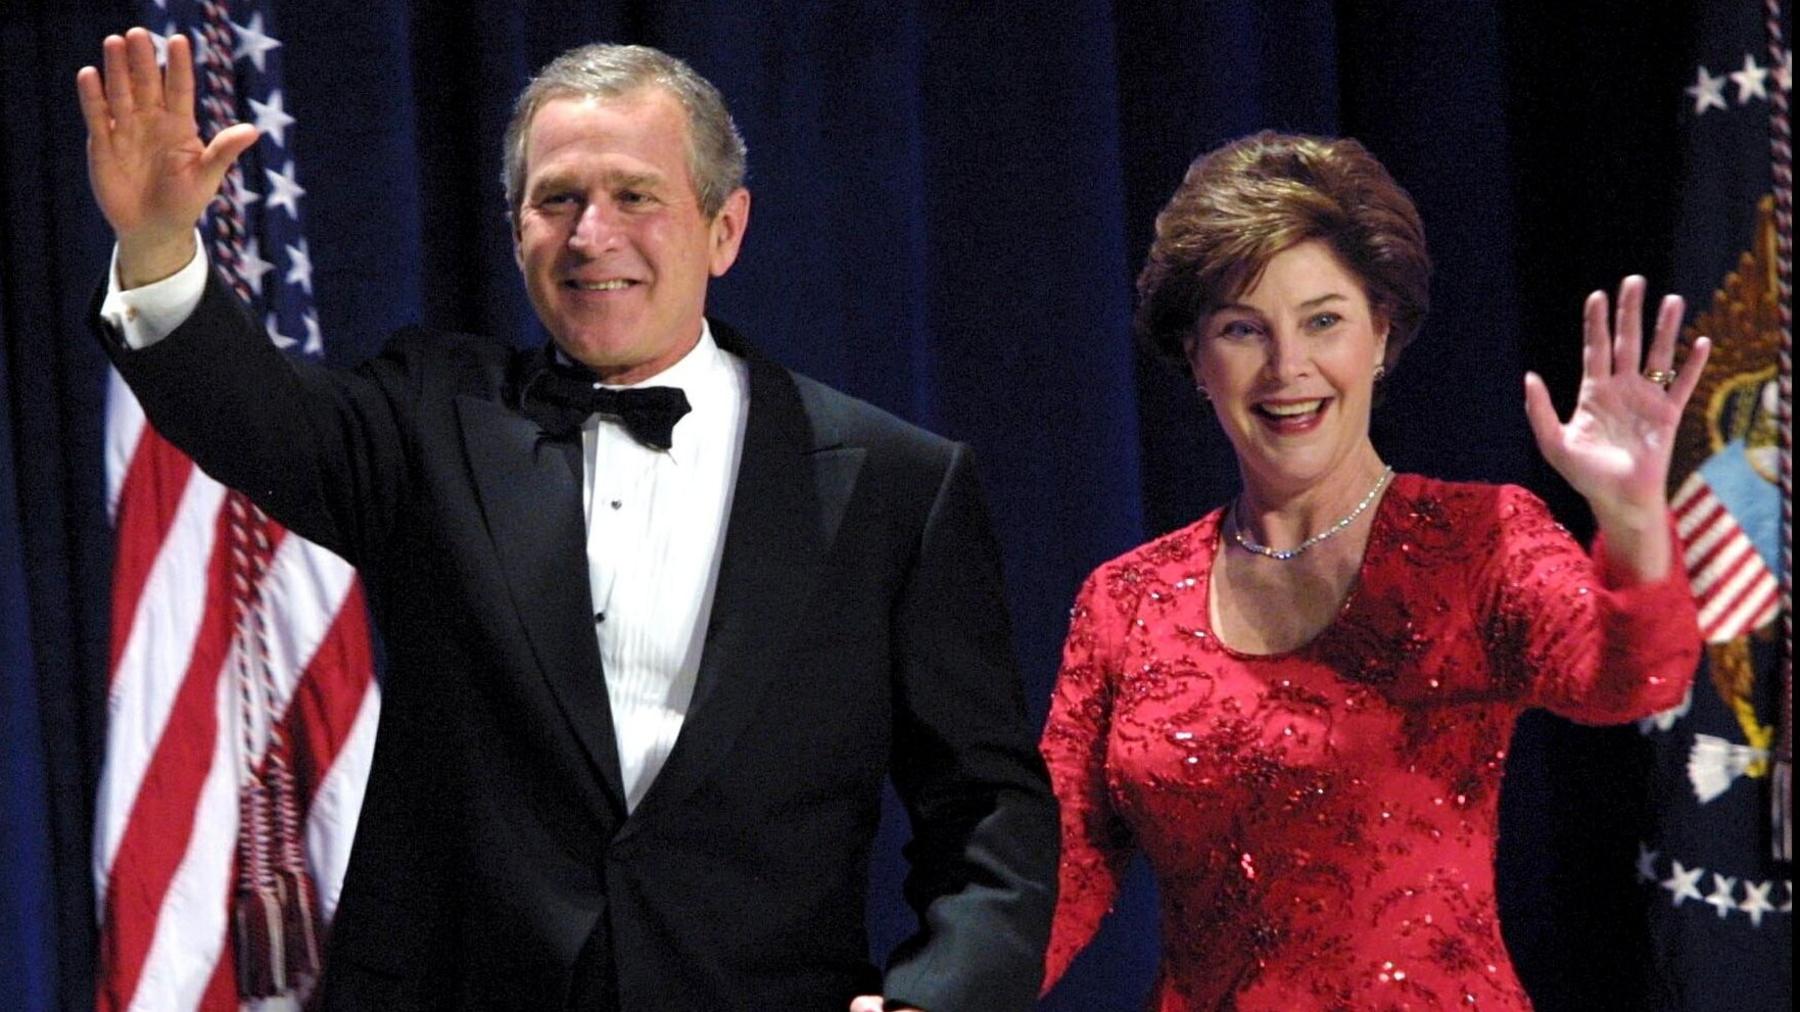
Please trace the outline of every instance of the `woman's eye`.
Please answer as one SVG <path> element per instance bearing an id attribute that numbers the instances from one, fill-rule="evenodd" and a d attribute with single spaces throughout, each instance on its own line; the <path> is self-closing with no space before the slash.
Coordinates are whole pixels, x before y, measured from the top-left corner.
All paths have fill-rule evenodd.
<path id="1" fill-rule="evenodd" d="M 1224 323 L 1218 330 L 1218 336 L 1232 340 L 1240 340 L 1255 337 L 1259 332 L 1258 328 L 1248 320 L 1232 320 Z"/>
<path id="2" fill-rule="evenodd" d="M 1309 319 L 1309 326 L 1315 330 L 1326 330 L 1341 322 L 1342 318 L 1339 314 L 1330 312 L 1317 313 Z"/>

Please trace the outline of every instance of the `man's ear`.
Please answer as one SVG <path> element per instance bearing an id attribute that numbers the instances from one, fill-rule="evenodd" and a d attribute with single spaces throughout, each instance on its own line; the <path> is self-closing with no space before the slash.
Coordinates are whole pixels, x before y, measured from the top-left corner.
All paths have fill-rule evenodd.
<path id="1" fill-rule="evenodd" d="M 709 269 L 712 277 L 723 276 L 736 261 L 749 220 L 751 200 L 749 191 L 741 186 L 728 196 L 710 223 Z"/>

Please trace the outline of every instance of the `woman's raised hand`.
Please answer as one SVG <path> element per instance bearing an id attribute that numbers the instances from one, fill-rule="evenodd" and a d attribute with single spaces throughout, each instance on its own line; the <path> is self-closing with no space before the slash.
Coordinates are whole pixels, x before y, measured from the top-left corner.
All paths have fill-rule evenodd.
<path id="1" fill-rule="evenodd" d="M 1643 350 L 1644 277 L 1625 277 L 1618 291 L 1616 314 L 1610 314 L 1605 292 L 1592 292 L 1584 306 L 1583 376 L 1575 408 L 1568 422 L 1559 421 L 1542 378 L 1528 373 L 1525 379 L 1526 412 L 1541 452 L 1563 477 L 1586 498 L 1608 542 L 1608 558 L 1626 565 L 1644 579 L 1659 579 L 1666 571 L 1670 557 L 1666 516 L 1667 485 L 1676 430 L 1710 353 L 1710 340 L 1698 338 L 1679 371 L 1673 362 L 1683 315 L 1683 299 L 1671 294 L 1662 300 L 1647 355 Z"/>
<path id="2" fill-rule="evenodd" d="M 77 72 L 76 87 L 87 128 L 90 181 L 98 206 L 118 237 L 121 283 L 128 288 L 163 278 L 183 267 L 194 254 L 193 229 L 233 161 L 258 140 L 255 126 L 235 123 L 203 143 L 195 114 L 195 80 L 191 46 L 184 34 L 171 35 L 166 48 L 166 70 L 158 66 L 155 43 L 147 30 L 133 27 L 125 36 L 110 35 L 102 42 L 104 74 L 90 65 Z"/>

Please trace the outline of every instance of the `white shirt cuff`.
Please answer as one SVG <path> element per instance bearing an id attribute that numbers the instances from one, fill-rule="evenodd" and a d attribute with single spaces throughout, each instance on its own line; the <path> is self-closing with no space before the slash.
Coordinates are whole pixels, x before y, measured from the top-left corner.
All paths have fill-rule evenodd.
<path id="1" fill-rule="evenodd" d="M 108 289 L 100 308 L 100 315 L 119 335 L 125 346 L 134 350 L 146 348 L 169 335 L 193 313 L 204 293 L 208 264 L 196 229 L 196 254 L 183 268 L 167 278 L 131 289 L 121 288 L 117 263 L 118 250 L 115 244 L 108 273 Z"/>

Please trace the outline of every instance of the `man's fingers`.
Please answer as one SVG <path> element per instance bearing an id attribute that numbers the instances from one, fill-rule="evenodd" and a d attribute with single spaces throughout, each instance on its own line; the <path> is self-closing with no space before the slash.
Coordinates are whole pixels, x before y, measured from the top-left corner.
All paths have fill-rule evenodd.
<path id="1" fill-rule="evenodd" d="M 243 152 L 256 143 L 260 132 L 251 124 L 237 123 L 216 134 L 208 144 L 202 156 L 202 170 L 215 188 L 231 165 Z"/>
<path id="2" fill-rule="evenodd" d="M 116 119 L 130 114 L 136 107 L 132 97 L 127 61 L 125 39 L 116 35 L 110 35 L 102 42 L 103 58 L 103 89 L 112 117 Z"/>
<path id="3" fill-rule="evenodd" d="M 849 1006 L 849 1012 L 884 1012 L 884 1001 L 882 996 L 876 995 L 863 995 L 853 999 Z"/>
<path id="4" fill-rule="evenodd" d="M 125 36 L 126 59 L 129 75 L 131 96 L 139 109 L 157 109 L 163 106 L 163 85 L 161 71 L 157 64 L 154 44 L 147 30 L 133 27 Z"/>
<path id="5" fill-rule="evenodd" d="M 195 77 L 189 41 L 184 33 L 174 33 L 167 43 L 167 64 L 164 102 L 169 111 L 185 117 L 193 118 L 195 103 Z"/>
<path id="6" fill-rule="evenodd" d="M 76 79 L 76 88 L 81 111 L 88 130 L 90 145 L 96 146 L 103 152 L 110 151 L 111 141 L 111 119 L 99 71 L 90 65 L 79 70 Z"/>

